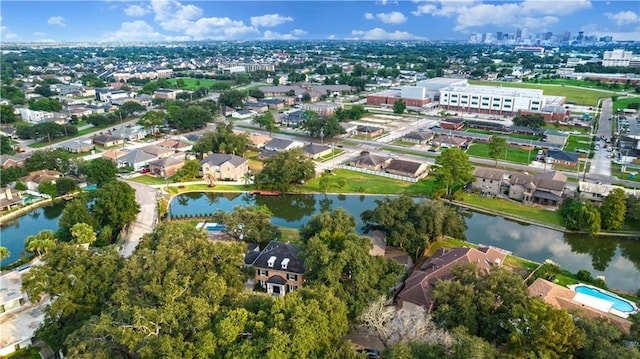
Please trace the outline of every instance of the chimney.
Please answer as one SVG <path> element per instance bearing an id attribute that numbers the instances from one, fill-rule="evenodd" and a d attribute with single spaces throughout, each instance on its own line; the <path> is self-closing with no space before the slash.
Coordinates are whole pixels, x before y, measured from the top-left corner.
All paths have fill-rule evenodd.
<path id="1" fill-rule="evenodd" d="M 7 187 L 6 190 L 6 198 L 8 199 L 12 199 L 12 194 L 11 189 Z"/>

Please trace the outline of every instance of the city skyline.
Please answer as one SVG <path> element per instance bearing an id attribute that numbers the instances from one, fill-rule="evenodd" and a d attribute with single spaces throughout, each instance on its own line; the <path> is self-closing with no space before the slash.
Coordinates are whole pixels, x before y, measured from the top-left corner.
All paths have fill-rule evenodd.
<path id="1" fill-rule="evenodd" d="M 112 1 L 3 1 L 0 5 L 0 39 L 3 43 L 16 42 L 154 42 L 208 40 L 326 40 L 467 40 L 472 33 L 515 33 L 519 28 L 529 35 L 549 32 L 560 35 L 569 31 L 573 37 L 580 31 L 596 37 L 611 36 L 614 41 L 640 41 L 640 11 L 636 1 L 597 1 L 582 0 L 560 1 L 528 0 L 521 2 L 486 2 L 471 0 L 447 1 L 392 1 L 388 0 L 368 1 L 201 1 L 155 0 L 139 2 Z"/>

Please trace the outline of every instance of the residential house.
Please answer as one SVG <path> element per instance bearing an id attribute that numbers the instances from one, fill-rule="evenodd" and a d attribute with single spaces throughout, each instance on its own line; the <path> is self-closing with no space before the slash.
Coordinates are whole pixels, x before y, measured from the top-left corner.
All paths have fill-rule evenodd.
<path id="1" fill-rule="evenodd" d="M 529 295 L 530 297 L 539 299 L 556 308 L 563 309 L 569 311 L 576 311 L 590 318 L 601 318 L 605 319 L 622 330 L 628 333 L 630 329 L 631 325 L 630 321 L 616 315 L 593 308 L 588 305 L 577 300 L 577 293 L 569 288 L 553 283 L 542 278 L 537 278 L 528 288 Z"/>
<path id="2" fill-rule="evenodd" d="M 439 249 L 418 268 L 413 271 L 410 276 L 406 279 L 402 288 L 396 297 L 397 304 L 402 308 L 422 307 L 430 310 L 434 304 L 431 297 L 433 289 L 437 281 L 442 280 L 448 280 L 453 277 L 452 270 L 455 266 L 474 263 L 480 271 L 486 274 L 494 267 L 501 267 L 507 254 L 502 251 L 492 247 L 479 247 L 478 249 L 462 247 L 448 249 Z"/>
<path id="3" fill-rule="evenodd" d="M 135 149 L 128 152 L 122 156 L 117 157 L 116 167 L 132 167 L 134 171 L 138 171 L 147 166 L 152 161 L 157 159 L 157 156 L 151 154 L 144 151 L 137 149 Z"/>
<path id="4" fill-rule="evenodd" d="M 382 135 L 384 133 L 384 129 L 379 127 L 372 126 L 366 125 L 358 125 L 356 128 L 355 132 L 351 134 L 372 138 Z"/>
<path id="5" fill-rule="evenodd" d="M 298 141 L 283 139 L 275 138 L 268 142 L 264 145 L 263 149 L 267 151 L 273 151 L 277 152 L 289 150 L 296 148 L 304 147 L 304 143 Z"/>
<path id="6" fill-rule="evenodd" d="M 283 109 L 285 104 L 284 100 L 276 98 L 272 98 L 270 99 L 264 99 L 260 100 L 260 102 L 267 105 L 269 110 L 279 110 Z"/>
<path id="7" fill-rule="evenodd" d="M 169 157 L 166 157 L 148 162 L 150 173 L 154 175 L 166 178 L 170 177 L 176 174 L 177 171 L 183 167 L 185 163 L 184 156 L 177 157 L 173 156 Z"/>
<path id="8" fill-rule="evenodd" d="M 579 155 L 578 153 L 559 150 L 548 149 L 546 153 L 546 160 L 548 164 L 560 165 L 565 166 L 575 167 L 578 165 Z"/>
<path id="9" fill-rule="evenodd" d="M 445 136 L 441 135 L 432 141 L 433 145 L 438 147 L 445 148 L 461 148 L 467 145 L 467 139 L 459 137 L 451 136 Z"/>
<path id="10" fill-rule="evenodd" d="M 544 133 L 545 140 L 546 142 L 562 146 L 564 146 L 569 136 L 564 132 L 559 131 L 551 129 L 547 129 Z"/>
<path id="11" fill-rule="evenodd" d="M 430 141 L 433 139 L 434 135 L 431 131 L 412 131 L 401 137 L 403 141 L 416 143 L 420 145 L 425 145 Z"/>
<path id="12" fill-rule="evenodd" d="M 47 297 L 41 301 L 32 303 L 26 292 L 22 291 L 22 276 L 30 270 L 30 266 L 26 265 L 14 270 L 3 273 L 0 277 L 0 321 L 2 324 L 2 337 L 0 340 L 0 357 L 6 357 L 18 350 L 29 347 L 33 345 L 32 339 L 37 329 L 44 320 L 45 316 L 45 308 L 50 305 L 50 299 Z"/>
<path id="13" fill-rule="evenodd" d="M 10 209 L 19 206 L 23 204 L 23 198 L 22 191 L 16 190 L 8 187 L 4 187 L 6 188 L 0 189 L 0 210 Z"/>
<path id="14" fill-rule="evenodd" d="M 60 172 L 53 170 L 45 170 L 41 170 L 30 172 L 29 175 L 19 178 L 20 181 L 25 184 L 28 190 L 37 191 L 39 185 L 45 182 L 50 182 L 55 183 L 57 179 L 61 177 L 62 174 Z"/>
<path id="15" fill-rule="evenodd" d="M 17 153 L 19 154 L 12 155 L 0 154 L 0 168 L 5 169 L 11 167 L 20 167 L 24 166 L 26 159 L 31 155 L 26 153 Z"/>
<path id="16" fill-rule="evenodd" d="M 245 102 L 243 107 L 246 111 L 247 110 L 253 111 L 257 113 L 263 113 L 268 111 L 269 109 L 268 105 L 264 103 L 260 102 Z"/>
<path id="17" fill-rule="evenodd" d="M 358 124 L 350 122 L 339 122 L 339 125 L 343 128 L 344 132 L 344 133 L 351 134 L 355 133 L 357 129 L 358 125 Z"/>
<path id="18" fill-rule="evenodd" d="M 557 206 L 561 204 L 563 199 L 565 184 L 566 186 L 567 177 L 559 171 L 553 171 L 551 172 L 547 172 L 535 175 L 533 181 L 535 185 L 535 188 L 532 199 L 533 203 L 537 203 L 542 205 Z"/>
<path id="19" fill-rule="evenodd" d="M 161 146 L 159 145 L 149 145 L 139 148 L 139 150 L 140 150 L 150 154 L 156 157 L 157 158 L 161 158 L 168 157 L 175 153 L 175 151 L 173 148 Z"/>
<path id="20" fill-rule="evenodd" d="M 623 189 L 623 187 L 608 184 L 598 183 L 592 183 L 581 181 L 579 181 L 578 192 L 581 199 L 589 201 L 596 204 L 601 204 L 605 197 L 606 197 L 615 189 Z"/>
<path id="21" fill-rule="evenodd" d="M 57 148 L 61 148 L 66 150 L 72 153 L 81 153 L 88 152 L 94 149 L 94 144 L 92 143 L 87 143 L 82 141 L 76 140 L 71 141 L 62 142 Z"/>
<path id="22" fill-rule="evenodd" d="M 167 148 L 171 149 L 176 152 L 187 152 L 192 150 L 193 149 L 193 145 L 189 143 L 179 140 L 168 139 L 157 144 L 158 146 Z"/>
<path id="23" fill-rule="evenodd" d="M 422 178 L 428 174 L 428 168 L 426 163 L 423 163 L 405 160 L 393 159 L 385 168 L 386 172 L 397 175 L 402 176 L 414 178 Z"/>
<path id="24" fill-rule="evenodd" d="M 134 126 L 126 127 L 122 128 L 122 127 L 118 128 L 112 132 L 112 136 L 120 138 L 123 138 L 128 141 L 135 141 L 144 139 L 148 134 L 147 130 L 142 126 L 136 125 Z"/>
<path id="25" fill-rule="evenodd" d="M 342 107 L 342 105 L 338 103 L 330 102 L 319 102 L 317 103 L 303 103 L 301 106 L 304 111 L 309 110 L 314 112 L 321 116 L 329 116 L 334 115 L 337 109 Z"/>
<path id="26" fill-rule="evenodd" d="M 264 148 L 264 147 L 268 142 L 272 140 L 272 138 L 268 136 L 264 135 L 256 134 L 249 134 L 248 136 L 252 146 L 255 148 L 260 149 Z"/>
<path id="27" fill-rule="evenodd" d="M 97 135 L 90 139 L 92 143 L 97 146 L 108 147 L 109 147 L 117 145 L 120 145 L 124 143 L 124 139 L 121 138 L 123 137 L 118 137 L 110 135 Z"/>
<path id="28" fill-rule="evenodd" d="M 484 195 L 491 195 L 495 196 L 502 193 L 502 182 L 505 171 L 497 169 L 492 168 L 480 167 L 476 167 L 474 170 L 473 175 L 475 179 L 472 183 L 471 188 L 478 191 Z"/>
<path id="29" fill-rule="evenodd" d="M 169 89 L 158 89 L 154 91 L 153 98 L 156 99 L 162 99 L 175 100 L 176 98 L 176 91 Z"/>
<path id="30" fill-rule="evenodd" d="M 533 176 L 526 173 L 509 173 L 506 182 L 509 188 L 508 197 L 515 200 L 522 201 L 526 203 L 530 203 L 533 197 L 533 193 L 535 189 L 535 185 L 533 182 Z"/>
<path id="31" fill-rule="evenodd" d="M 119 149 L 111 149 L 106 151 L 105 151 L 101 154 L 103 159 L 104 158 L 111 160 L 114 164 L 116 164 L 117 166 L 118 160 L 118 159 L 124 156 L 128 153 L 128 151 Z"/>
<path id="32" fill-rule="evenodd" d="M 202 168 L 203 177 L 206 179 L 215 180 L 226 180 L 241 181 L 244 174 L 249 172 L 248 159 L 230 154 L 213 153 L 208 155 L 203 160 L 199 161 Z"/>
<path id="33" fill-rule="evenodd" d="M 453 119 L 448 119 L 440 121 L 440 126 L 442 129 L 460 131 L 464 128 L 464 121 L 465 120 L 461 119 L 451 118 Z"/>
<path id="34" fill-rule="evenodd" d="M 282 125 L 294 128 L 300 127 L 304 121 L 309 117 L 303 110 L 295 110 L 289 111 L 284 113 L 280 120 L 280 122 Z"/>
<path id="35" fill-rule="evenodd" d="M 249 110 L 235 110 L 231 115 L 231 117 L 239 119 L 247 119 L 252 117 L 256 115 L 257 114 L 255 111 Z"/>
<path id="36" fill-rule="evenodd" d="M 304 152 L 309 158 L 313 159 L 317 159 L 326 155 L 330 154 L 332 151 L 332 147 L 324 145 L 320 145 L 312 143 L 310 143 L 303 147 L 302 147 Z"/>
<path id="37" fill-rule="evenodd" d="M 349 166 L 366 169 L 373 171 L 379 171 L 387 166 L 390 162 L 392 158 L 375 155 L 368 152 L 363 152 L 361 155 L 352 159 L 348 161 Z"/>
<path id="38" fill-rule="evenodd" d="M 251 264 L 256 269 L 255 281 L 268 291 L 266 292 L 273 296 L 283 296 L 287 293 L 295 291 L 303 285 L 305 269 L 303 260 L 299 255 L 300 248 L 297 245 L 283 242 L 271 241 L 260 253 Z"/>

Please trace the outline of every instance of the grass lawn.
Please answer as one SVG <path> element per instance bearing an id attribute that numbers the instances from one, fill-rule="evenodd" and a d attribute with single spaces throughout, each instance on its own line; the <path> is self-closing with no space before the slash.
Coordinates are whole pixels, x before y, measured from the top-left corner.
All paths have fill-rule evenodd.
<path id="1" fill-rule="evenodd" d="M 636 182 L 640 182 L 640 171 L 632 170 L 629 171 L 631 172 L 639 172 L 633 177 L 635 178 L 631 178 L 631 174 L 630 173 L 626 173 L 621 171 L 621 165 L 613 164 L 611 166 L 611 174 L 613 177 L 617 177 L 619 179 L 627 180 Z"/>
<path id="2" fill-rule="evenodd" d="M 401 139 L 398 139 L 394 141 L 393 140 L 392 144 L 405 147 L 412 147 L 416 145 L 416 143 L 408 141 L 405 141 Z"/>
<path id="3" fill-rule="evenodd" d="M 632 103 L 640 103 L 640 97 L 633 97 L 629 98 L 623 97 L 625 98 L 618 98 L 613 104 L 613 109 L 614 113 L 619 109 L 626 109 Z"/>
<path id="4" fill-rule="evenodd" d="M 570 152 L 575 152 L 576 149 L 590 150 L 590 136 L 582 136 L 570 135 L 565 146 L 563 150 Z"/>
<path id="5" fill-rule="evenodd" d="M 528 164 L 533 157 L 534 159 L 537 152 L 537 148 L 531 151 L 514 148 L 509 147 L 503 157 L 498 160 L 504 161 L 506 156 L 506 161 L 524 164 Z M 467 151 L 468 156 L 487 158 L 492 158 L 489 154 L 489 145 L 484 143 L 473 143 Z"/>
<path id="6" fill-rule="evenodd" d="M 590 130 L 589 127 L 574 126 L 570 127 L 566 126 L 557 126 L 554 124 L 546 124 L 543 129 L 549 129 L 561 131 L 576 131 L 584 135 L 585 134 L 589 134 Z"/>
<path id="7" fill-rule="evenodd" d="M 537 79 L 535 83 L 546 84 L 553 84 L 560 85 L 564 84 L 570 86 L 575 86 L 589 88 L 597 89 L 605 91 L 620 91 L 620 89 L 611 89 L 607 86 L 603 84 L 599 85 L 593 81 L 582 80 L 570 79 Z M 624 86 L 624 84 L 621 85 Z"/>
<path id="8" fill-rule="evenodd" d="M 500 82 L 486 81 L 468 80 L 470 84 L 490 86 L 496 86 L 520 88 L 543 89 L 544 95 L 551 96 L 566 96 L 566 102 L 574 102 L 581 105 L 596 106 L 599 98 L 611 97 L 613 94 L 609 92 L 584 88 L 565 87 L 553 85 L 538 84 L 530 83 L 518 83 Z"/>
<path id="9" fill-rule="evenodd" d="M 487 130 L 478 129 L 474 129 L 468 128 L 470 129 L 466 129 L 464 132 L 476 133 L 483 134 L 493 134 L 494 132 Z"/>
<path id="10" fill-rule="evenodd" d="M 517 134 L 513 133 L 515 134 L 510 134 L 509 137 L 513 138 L 529 140 L 538 141 L 542 140 L 540 136 L 529 135 L 521 134 Z"/>
<path id="11" fill-rule="evenodd" d="M 414 196 L 423 196 L 432 192 L 435 185 L 434 179 L 430 178 L 421 180 L 416 183 L 407 182 L 385 177 L 341 169 L 333 170 L 333 175 L 327 190 L 328 193 L 352 193 L 375 194 L 401 194 L 405 193 Z M 309 181 L 305 184 L 292 189 L 297 192 L 320 192 L 319 184 L 320 176 Z M 338 183 L 340 179 L 345 179 L 345 185 L 340 188 Z"/>
<path id="12" fill-rule="evenodd" d="M 184 81 L 185 85 L 184 89 L 189 90 L 194 90 L 200 87 L 210 88 L 214 84 L 222 82 L 226 82 L 228 81 L 223 81 L 208 79 L 185 78 L 180 78 Z M 168 79 L 168 82 L 175 86 L 178 78 Z"/>
<path id="13" fill-rule="evenodd" d="M 335 148 L 332 152 L 332 153 L 327 154 L 318 158 L 316 161 L 321 162 L 325 162 L 339 156 L 345 152 L 344 150 L 339 149 L 335 150 Z"/>
<path id="14" fill-rule="evenodd" d="M 381 147 L 381 150 L 395 153 L 412 155 L 421 157 L 430 158 L 435 158 L 436 156 L 435 154 L 433 155 L 427 153 L 421 152 L 416 152 L 409 150 L 402 150 L 394 148 L 386 147 L 382 146 L 384 147 Z"/>
<path id="15" fill-rule="evenodd" d="M 130 178 L 129 180 L 135 182 L 141 183 L 149 185 L 165 185 L 165 179 L 160 177 L 152 176 L 146 174 L 144 175 L 138 176 Z M 173 183 L 173 181 L 169 179 L 168 183 Z"/>
<path id="16" fill-rule="evenodd" d="M 467 193 L 462 193 L 462 201 L 465 203 L 492 210 L 541 222 L 564 227 L 563 221 L 559 213 L 535 207 L 529 206 L 516 202 L 503 199 L 483 197 Z"/>
<path id="17" fill-rule="evenodd" d="M 301 244 L 300 236 L 298 228 L 294 228 L 281 226 L 278 226 L 278 227 L 283 235 L 278 239 L 281 241 L 285 241 L 295 243 L 297 244 Z"/>

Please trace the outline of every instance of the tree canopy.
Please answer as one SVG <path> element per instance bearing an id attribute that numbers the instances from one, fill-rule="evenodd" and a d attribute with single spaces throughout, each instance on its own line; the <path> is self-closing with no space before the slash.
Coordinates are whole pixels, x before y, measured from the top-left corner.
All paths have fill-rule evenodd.
<path id="1" fill-rule="evenodd" d="M 298 183 L 312 179 L 315 175 L 315 165 L 312 160 L 308 158 L 300 148 L 280 152 L 265 160 L 262 172 L 256 175 L 256 184 L 262 188 L 270 188 L 281 192 L 285 192 L 289 190 L 293 184 Z"/>
<path id="2" fill-rule="evenodd" d="M 195 152 L 202 154 L 210 152 L 219 153 L 227 153 L 242 156 L 248 149 L 250 142 L 248 135 L 244 133 L 236 134 L 233 130 L 233 124 L 223 124 L 219 123 L 213 132 L 209 131 L 205 132 L 201 138 L 196 143 L 193 148 Z"/>
<path id="3" fill-rule="evenodd" d="M 97 158 L 83 163 L 79 170 L 80 173 L 85 175 L 89 183 L 94 183 L 99 186 L 116 179 L 117 169 L 115 165 L 111 160 L 104 158 Z"/>
<path id="4" fill-rule="evenodd" d="M 524 114 L 522 115 L 518 115 L 514 117 L 513 121 L 514 125 L 518 126 L 522 126 L 530 128 L 543 128 L 545 125 L 545 120 L 543 116 L 539 114 Z"/>
<path id="5" fill-rule="evenodd" d="M 393 102 L 393 112 L 396 114 L 403 114 L 405 111 L 407 106 L 405 102 L 403 100 L 399 99 Z"/>
<path id="6" fill-rule="evenodd" d="M 623 189 L 619 188 L 616 188 L 609 193 L 604 199 L 600 210 L 603 229 L 617 230 L 621 228 L 625 221 L 626 207 L 626 195 Z"/>
<path id="7" fill-rule="evenodd" d="M 488 144 L 489 148 L 489 156 L 495 160 L 497 165 L 498 159 L 502 157 L 505 153 L 507 149 L 507 142 L 505 138 L 496 136 L 492 136 L 490 143 Z"/>
<path id="8" fill-rule="evenodd" d="M 235 206 L 233 212 L 229 212 L 218 210 L 211 219 L 226 226 L 225 232 L 237 240 L 242 240 L 246 242 L 259 244 L 262 247 L 271 241 L 277 239 L 281 236 L 281 232 L 276 225 L 271 224 L 271 220 L 272 214 L 266 206 Z"/>
<path id="9" fill-rule="evenodd" d="M 435 159 L 434 171 L 436 174 L 436 182 L 444 189 L 447 196 L 450 196 L 454 189 L 454 188 L 466 185 L 473 180 L 473 166 L 470 161 L 468 155 L 462 150 L 458 148 L 450 148 L 442 151 L 441 155 Z"/>

